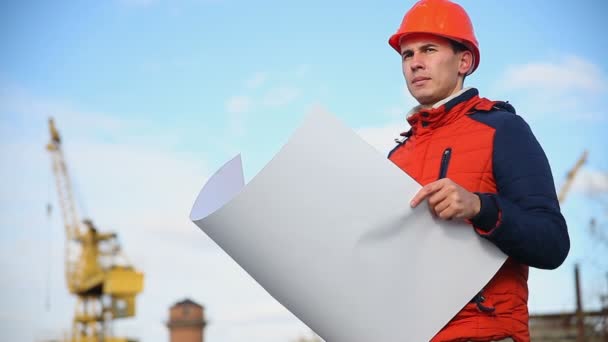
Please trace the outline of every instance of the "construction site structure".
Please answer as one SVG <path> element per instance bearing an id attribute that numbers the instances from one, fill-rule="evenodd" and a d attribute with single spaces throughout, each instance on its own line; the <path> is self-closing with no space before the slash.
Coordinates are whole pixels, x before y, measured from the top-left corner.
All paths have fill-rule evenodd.
<path id="1" fill-rule="evenodd" d="M 73 196 L 72 186 L 62 148 L 61 138 L 52 118 L 49 119 L 50 141 L 46 147 L 52 157 L 52 166 L 56 181 L 59 205 L 61 209 L 66 235 L 64 260 L 65 266 L 65 279 L 69 292 L 76 296 L 77 301 L 71 331 L 65 342 L 131 342 L 136 340 L 114 336 L 112 326 L 113 320 L 135 316 L 136 297 L 143 289 L 143 273 L 137 271 L 127 260 L 122 251 L 115 232 L 100 232 L 90 219 L 80 219 Z"/>
<path id="2" fill-rule="evenodd" d="M 608 342 L 608 300 L 603 300 L 601 304 L 602 306 L 600 310 L 586 311 L 583 308 L 580 277 L 580 268 L 579 264 L 575 264 L 574 273 L 576 304 L 576 310 L 572 312 L 565 312 L 542 314 L 531 314 L 529 323 L 531 338 L 532 341 L 547 342 L 562 341 L 577 342 Z M 558 197 L 560 204 L 564 202 L 574 180 L 581 167 L 586 163 L 588 156 L 588 151 L 585 150 L 581 155 L 573 167 L 567 173 L 565 182 L 561 188 Z"/>
<path id="3" fill-rule="evenodd" d="M 529 327 L 530 326 L 531 341 L 546 342 L 562 341 L 565 342 L 608 342 L 608 305 L 605 301 L 601 303 L 602 307 L 598 310 L 584 310 L 583 307 L 580 280 L 580 267 L 577 263 L 574 270 L 574 276 L 576 296 L 576 311 L 530 315 Z"/>
<path id="4" fill-rule="evenodd" d="M 169 319 L 166 324 L 170 332 L 170 342 L 204 342 L 204 329 L 207 323 L 205 319 L 204 307 L 189 299 L 185 299 L 172 306 L 169 311 Z"/>

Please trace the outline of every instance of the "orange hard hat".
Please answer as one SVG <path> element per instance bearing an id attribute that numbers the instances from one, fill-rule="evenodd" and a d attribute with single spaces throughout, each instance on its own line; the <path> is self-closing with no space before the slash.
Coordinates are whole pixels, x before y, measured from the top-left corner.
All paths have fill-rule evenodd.
<path id="1" fill-rule="evenodd" d="M 479 45 L 474 33 L 473 26 L 469 17 L 465 10 L 459 5 L 448 0 L 420 0 L 406 13 L 400 26 L 397 32 L 389 38 L 389 44 L 400 54 L 400 43 L 403 37 L 416 33 L 426 33 L 438 35 L 450 39 L 454 40 L 465 45 L 472 53 L 474 58 L 473 65 L 468 74 L 470 74 L 478 67 L 480 60 Z"/>

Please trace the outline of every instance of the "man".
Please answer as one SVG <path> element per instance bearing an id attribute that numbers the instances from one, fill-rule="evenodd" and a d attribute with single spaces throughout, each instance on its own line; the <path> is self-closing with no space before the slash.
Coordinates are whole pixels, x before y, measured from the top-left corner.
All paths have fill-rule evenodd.
<path id="1" fill-rule="evenodd" d="M 569 252 L 569 239 L 565 221 L 560 211 L 550 168 L 544 152 L 528 126 L 510 104 L 481 98 L 475 88 L 463 88 L 464 78 L 475 71 L 480 61 L 479 48 L 470 19 L 462 7 L 447 0 L 420 0 L 407 12 L 399 29 L 389 40 L 389 44 L 401 54 L 403 72 L 409 92 L 420 103 L 408 115 L 407 119 L 411 127 L 388 156 L 393 162 L 424 186 L 411 201 L 410 206 L 415 207 L 426 201 L 434 216 L 447 220 L 460 219 L 470 223 L 477 233 L 492 242 L 508 255 L 508 259 L 489 283 L 434 337 L 432 341 L 529 341 L 527 297 L 528 266 L 553 270 L 563 262 Z"/>

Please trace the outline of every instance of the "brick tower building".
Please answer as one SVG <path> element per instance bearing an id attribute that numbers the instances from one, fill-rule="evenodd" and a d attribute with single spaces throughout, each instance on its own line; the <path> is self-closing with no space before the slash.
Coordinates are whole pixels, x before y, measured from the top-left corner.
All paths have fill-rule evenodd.
<path id="1" fill-rule="evenodd" d="M 170 333 L 170 342 L 204 342 L 204 328 L 206 325 L 203 306 L 200 305 L 189 299 L 186 299 L 175 304 L 170 308 L 169 319 L 166 324 Z"/>

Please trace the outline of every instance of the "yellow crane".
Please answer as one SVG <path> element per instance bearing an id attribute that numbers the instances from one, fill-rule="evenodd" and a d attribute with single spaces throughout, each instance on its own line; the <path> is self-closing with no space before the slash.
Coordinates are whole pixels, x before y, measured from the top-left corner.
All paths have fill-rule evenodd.
<path id="1" fill-rule="evenodd" d="M 564 202 L 569 189 L 573 182 L 576 175 L 580 169 L 587 160 L 588 155 L 588 151 L 586 149 L 579 158 L 576 163 L 573 167 L 567 174 L 565 183 L 561 187 L 558 197 L 559 202 L 562 203 Z"/>
<path id="2" fill-rule="evenodd" d="M 77 302 L 70 335 L 65 342 L 133 342 L 133 340 L 113 336 L 112 323 L 115 319 L 135 316 L 135 298 L 143 289 L 143 273 L 137 271 L 126 259 L 122 253 L 116 234 L 112 232 L 99 232 L 90 219 L 80 220 L 74 200 L 71 183 L 62 149 L 61 138 L 51 117 L 49 125 L 51 139 L 46 147 L 52 157 L 52 166 L 56 181 L 58 200 L 61 210 L 66 233 L 65 256 L 65 278 L 69 292 L 76 296 Z"/>

